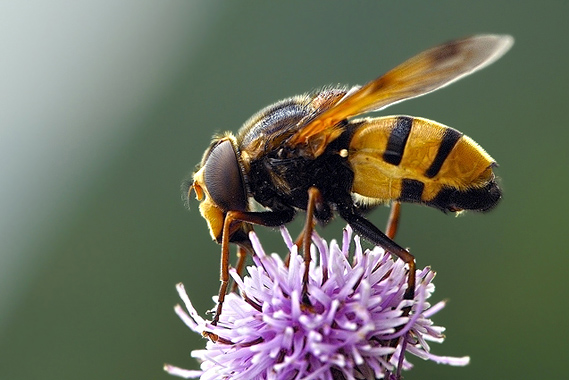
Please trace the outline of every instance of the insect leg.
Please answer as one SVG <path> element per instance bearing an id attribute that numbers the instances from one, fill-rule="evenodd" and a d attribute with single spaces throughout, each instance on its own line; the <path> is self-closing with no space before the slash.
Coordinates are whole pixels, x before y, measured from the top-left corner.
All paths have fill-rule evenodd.
<path id="1" fill-rule="evenodd" d="M 232 217 L 231 212 L 228 212 L 225 218 L 222 232 L 222 236 L 220 270 L 220 288 L 218 294 L 218 301 L 215 315 L 212 321 L 212 325 L 217 325 L 221 312 L 227 289 L 229 278 L 229 253 L 230 255 L 229 246 L 229 228 L 234 220 Z M 210 335 L 210 338 L 214 339 Z"/>
<path id="2" fill-rule="evenodd" d="M 408 265 L 409 269 L 407 284 L 408 286 L 404 294 L 404 299 L 410 300 L 414 298 L 415 283 L 416 279 L 415 260 L 413 255 L 393 241 L 391 238 L 382 233 L 378 228 L 362 216 L 355 213 L 351 210 L 347 209 L 340 209 L 339 213 L 347 222 L 353 228 L 354 232 L 358 234 L 374 244 L 382 247 L 387 251 L 399 257 Z M 402 337 L 392 339 L 387 344 L 391 347 L 396 347 Z M 402 316 L 408 316 L 411 310 L 411 305 L 402 309 Z"/>
<path id="3" fill-rule="evenodd" d="M 400 219 L 401 207 L 401 203 L 397 201 L 394 201 L 391 206 L 391 210 L 386 228 L 386 236 L 390 238 L 390 239 L 394 239 L 395 235 L 396 235 Z"/>
<path id="4" fill-rule="evenodd" d="M 362 216 L 355 213 L 351 210 L 347 209 L 340 209 L 339 212 L 342 218 L 346 220 L 356 233 L 363 237 L 374 244 L 382 247 L 387 251 L 399 257 L 409 266 L 408 287 L 404 295 L 405 299 L 414 299 L 415 281 L 416 274 L 415 271 L 415 260 L 413 255 L 393 241 L 368 220 Z M 407 310 L 404 309 L 405 315 L 409 315 L 410 308 Z"/>
<path id="5" fill-rule="evenodd" d="M 306 220 L 302 235 L 302 241 L 304 256 L 305 270 L 304 268 L 302 297 L 303 301 L 306 305 L 310 306 L 310 302 L 308 296 L 308 289 L 307 291 L 309 276 L 309 269 L 311 258 L 310 253 L 310 249 L 312 234 L 314 227 L 314 211 L 317 204 L 322 204 L 323 200 L 321 193 L 316 187 L 310 187 L 308 190 L 308 202 L 306 210 Z"/>
<path id="6" fill-rule="evenodd" d="M 236 271 L 239 276 L 243 275 L 242 274 L 246 258 L 247 258 L 247 250 L 241 246 L 238 246 L 237 251 L 237 257 L 238 259 L 236 265 Z M 231 289 L 232 292 L 235 292 L 237 288 L 237 284 L 238 283 L 234 282 Z"/>
<path id="7" fill-rule="evenodd" d="M 222 233 L 221 251 L 220 278 L 221 283 L 218 295 L 218 302 L 215 315 L 212 321 L 213 326 L 218 323 L 221 313 L 223 304 L 227 290 L 229 279 L 229 254 L 230 256 L 229 245 L 230 229 L 233 222 L 243 222 L 268 226 L 279 226 L 290 222 L 294 217 L 295 211 L 292 208 L 280 211 L 254 212 L 228 211 L 225 217 Z"/>

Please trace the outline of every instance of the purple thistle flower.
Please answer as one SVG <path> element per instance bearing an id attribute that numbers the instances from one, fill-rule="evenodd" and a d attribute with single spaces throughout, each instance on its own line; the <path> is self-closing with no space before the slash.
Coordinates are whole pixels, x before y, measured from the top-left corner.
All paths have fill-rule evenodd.
<path id="1" fill-rule="evenodd" d="M 417 271 L 417 282 L 414 300 L 404 300 L 403 295 L 407 285 L 406 267 L 401 260 L 393 260 L 392 256 L 379 247 L 363 252 L 358 236 L 354 237 L 354 253 L 350 256 L 351 230 L 348 226 L 344 232 L 342 246 L 333 241 L 329 245 L 314 233 L 308 290 L 311 308 L 302 303 L 302 278 L 304 262 L 286 229 L 282 228 L 283 237 L 290 251 L 290 262 L 288 268 L 278 254 L 266 255 L 256 235 L 252 232 L 250 236 L 255 251 L 254 266 L 248 267 L 248 275 L 242 279 L 233 271 L 232 276 L 239 288 L 241 294 L 231 293 L 226 296 L 219 324 L 215 326 L 199 316 L 181 284 L 176 286 L 188 312 L 177 304 L 175 311 L 191 330 L 200 334 L 214 334 L 220 338 L 216 341 L 208 340 L 205 349 L 192 351 L 192 356 L 201 361 L 201 370 L 186 370 L 170 365 L 165 366 L 166 372 L 185 378 L 247 380 L 258 379 L 291 380 L 330 379 L 399 379 L 401 369 L 407 370 L 413 367 L 403 354 L 407 352 L 423 359 L 458 366 L 468 365 L 469 357 L 458 358 L 432 355 L 427 341 L 442 343 L 444 327 L 435 326 L 429 318 L 443 308 L 444 301 L 432 306 L 426 301 L 434 291 L 433 278 L 435 274 L 428 267 Z M 403 309 L 411 306 L 410 316 L 404 316 Z"/>

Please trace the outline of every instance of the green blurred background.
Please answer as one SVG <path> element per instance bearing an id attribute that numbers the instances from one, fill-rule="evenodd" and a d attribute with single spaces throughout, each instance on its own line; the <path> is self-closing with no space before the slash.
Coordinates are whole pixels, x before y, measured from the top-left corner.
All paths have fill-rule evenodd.
<path id="1" fill-rule="evenodd" d="M 182 281 L 200 313 L 214 306 L 210 298 L 218 289 L 219 247 L 212 243 L 195 201 L 189 213 L 180 202 L 180 182 L 196 165 L 215 131 L 237 130 L 243 121 L 268 103 L 330 83 L 362 84 L 422 50 L 447 40 L 477 33 L 510 33 L 517 43 L 505 57 L 487 69 L 436 93 L 391 107 L 381 114 L 406 114 L 430 118 L 459 129 L 480 143 L 498 162 L 505 196 L 498 208 L 488 215 L 469 214 L 456 218 L 416 205 L 405 205 L 398 243 L 412 248 L 420 267 L 431 265 L 438 273 L 435 300 L 452 300 L 434 321 L 447 327 L 447 342 L 431 347 L 437 355 L 471 355 L 471 364 L 465 368 L 452 368 L 410 358 L 417 368 L 405 374 L 405 379 L 521 379 L 562 378 L 569 368 L 565 357 L 569 335 L 566 270 L 568 189 L 567 122 L 569 7 L 565 1 L 511 1 L 289 2 L 285 3 L 161 1 L 132 0 L 115 2 L 7 1 L 0 2 L 0 310 L 0 379 L 168 379 L 161 366 L 166 362 L 188 368 L 197 368 L 189 352 L 204 345 L 175 315 L 172 308 L 179 301 L 173 285 Z M 260 228 L 268 248 L 282 251 L 278 233 Z M 380 207 L 370 218 L 383 227 L 389 210 Z M 320 232 L 327 237 L 338 236 L 343 223 L 337 222 Z"/>

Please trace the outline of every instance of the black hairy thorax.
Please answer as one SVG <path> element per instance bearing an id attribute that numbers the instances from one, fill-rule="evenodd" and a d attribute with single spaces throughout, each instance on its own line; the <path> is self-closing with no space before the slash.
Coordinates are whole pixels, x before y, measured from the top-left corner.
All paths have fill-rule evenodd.
<path id="1" fill-rule="evenodd" d="M 316 158 L 311 157 L 296 149 L 292 149 L 286 146 L 269 152 L 250 163 L 250 190 L 256 201 L 274 211 L 283 210 L 292 208 L 305 210 L 308 203 L 308 189 L 315 186 L 320 192 L 322 199 L 315 211 L 315 216 L 318 221 L 325 224 L 332 218 L 333 211 L 352 204 L 351 191 L 354 175 L 346 157 L 339 153 L 348 148 L 349 133 L 345 131 L 342 136 L 329 144 L 323 154 Z"/>

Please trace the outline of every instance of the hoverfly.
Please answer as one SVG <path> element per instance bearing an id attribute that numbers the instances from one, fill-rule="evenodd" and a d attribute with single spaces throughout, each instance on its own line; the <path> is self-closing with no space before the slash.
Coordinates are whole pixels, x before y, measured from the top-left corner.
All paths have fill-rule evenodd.
<path id="1" fill-rule="evenodd" d="M 307 289 L 310 240 L 315 221 L 326 225 L 336 212 L 363 238 L 404 260 L 408 266 L 408 287 L 405 294 L 406 299 L 413 299 L 415 284 L 415 260 L 411 254 L 392 240 L 394 232 L 385 234 L 364 216 L 363 211 L 378 204 L 406 202 L 419 203 L 448 212 L 458 212 L 464 210 L 487 211 L 494 207 L 501 198 L 501 191 L 496 182 L 493 170 L 495 162 L 477 143 L 459 131 L 430 120 L 408 116 L 392 116 L 353 119 L 360 114 L 383 109 L 387 106 L 432 92 L 487 66 L 501 57 L 513 45 L 513 37 L 506 35 L 480 35 L 446 43 L 420 53 L 364 86 L 325 88 L 315 92 L 285 99 L 263 109 L 248 120 L 236 135 L 228 132 L 214 138 L 193 175 L 193 183 L 184 189 L 188 200 L 193 189 L 201 202 L 199 208 L 208 225 L 211 235 L 221 246 L 221 284 L 214 324 L 218 322 L 229 278 L 229 243 L 238 244 L 240 268 L 245 251 L 251 250 L 248 234 L 253 225 L 280 226 L 292 221 L 299 209 L 307 211 L 302 241 L 306 266 L 304 276 L 304 301 L 309 304 Z M 253 211 L 250 205 L 252 200 L 265 207 L 266 211 Z"/>

